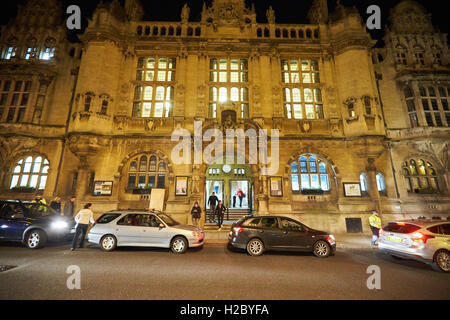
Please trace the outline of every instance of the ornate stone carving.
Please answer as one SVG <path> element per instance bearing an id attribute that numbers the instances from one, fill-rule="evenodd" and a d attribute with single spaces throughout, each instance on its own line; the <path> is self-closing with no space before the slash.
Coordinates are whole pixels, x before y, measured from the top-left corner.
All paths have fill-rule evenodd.
<path id="1" fill-rule="evenodd" d="M 266 12 L 266 16 L 269 24 L 275 24 L 275 13 L 272 7 L 273 6 L 269 6 L 269 8 Z"/>

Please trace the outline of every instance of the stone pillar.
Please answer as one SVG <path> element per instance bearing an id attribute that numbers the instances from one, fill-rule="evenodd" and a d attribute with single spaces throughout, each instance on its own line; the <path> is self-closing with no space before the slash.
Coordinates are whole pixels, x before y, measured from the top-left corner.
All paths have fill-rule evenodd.
<path id="1" fill-rule="evenodd" d="M 76 203 L 77 203 L 76 207 L 80 207 L 80 203 L 82 200 L 83 202 L 86 195 L 88 187 L 89 175 L 89 165 L 85 157 L 81 157 L 80 162 L 81 162 L 78 168 L 78 172 L 76 188 L 75 194 L 76 198 Z"/>

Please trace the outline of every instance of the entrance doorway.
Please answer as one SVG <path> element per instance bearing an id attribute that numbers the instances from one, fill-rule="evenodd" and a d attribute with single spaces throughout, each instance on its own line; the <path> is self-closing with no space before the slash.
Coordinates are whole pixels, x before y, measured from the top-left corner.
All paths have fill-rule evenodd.
<path id="1" fill-rule="evenodd" d="M 252 213 L 253 209 L 253 180 L 251 166 L 246 164 L 217 164 L 213 163 L 208 168 L 206 173 L 205 192 L 205 198 L 206 210 L 211 209 L 207 201 L 214 191 L 219 200 L 223 201 L 224 205 L 228 208 L 228 213 L 243 215 Z M 243 195 L 242 200 L 240 200 L 239 195 Z"/>

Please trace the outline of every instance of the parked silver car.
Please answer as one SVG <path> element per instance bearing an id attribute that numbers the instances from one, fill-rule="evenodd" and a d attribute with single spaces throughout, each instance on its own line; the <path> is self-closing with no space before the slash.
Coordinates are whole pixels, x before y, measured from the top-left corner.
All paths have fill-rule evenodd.
<path id="1" fill-rule="evenodd" d="M 183 225 L 177 222 L 165 213 L 153 211 L 112 211 L 104 214 L 97 220 L 91 229 L 88 234 L 88 242 L 98 244 L 103 251 L 112 251 L 118 246 L 131 246 L 154 247 L 169 248 L 175 253 L 179 254 L 183 253 L 190 247 L 198 247 L 204 245 L 204 234 L 202 229 L 187 225 Z"/>
<path id="2" fill-rule="evenodd" d="M 450 268 L 450 222 L 446 221 L 426 220 L 406 220 L 402 221 L 391 222 L 386 226 L 380 230 L 380 236 L 378 242 L 378 248 L 383 252 L 396 257 L 418 260 L 427 263 L 432 264 L 438 269 L 445 272 L 449 272 Z"/>

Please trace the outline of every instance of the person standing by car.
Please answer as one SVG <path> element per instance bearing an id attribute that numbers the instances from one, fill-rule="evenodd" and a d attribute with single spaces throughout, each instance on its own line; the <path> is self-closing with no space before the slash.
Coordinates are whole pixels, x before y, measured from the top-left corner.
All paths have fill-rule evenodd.
<path id="1" fill-rule="evenodd" d="M 69 200 L 70 201 L 67 201 L 64 207 L 63 214 L 63 215 L 67 217 L 71 217 L 71 219 L 74 215 L 75 199 L 76 199 L 75 196 L 71 196 Z"/>
<path id="2" fill-rule="evenodd" d="M 61 198 L 58 196 L 57 195 L 51 203 L 50 202 L 50 207 L 60 214 L 61 214 Z"/>
<path id="3" fill-rule="evenodd" d="M 375 210 L 371 210 L 372 214 L 369 218 L 369 222 L 372 233 L 372 238 L 371 243 L 374 247 L 375 246 L 379 236 L 379 231 L 381 228 L 381 220 L 377 211 Z"/>
<path id="4" fill-rule="evenodd" d="M 208 203 L 210 207 L 210 222 L 213 222 L 214 220 L 214 216 L 217 202 L 219 201 L 216 195 L 215 196 L 215 192 L 214 191 L 210 197 L 209 196 Z"/>
<path id="5" fill-rule="evenodd" d="M 224 214 L 226 209 L 222 202 L 219 199 L 218 204 L 215 210 L 215 213 L 218 219 L 218 222 L 219 230 L 221 230 L 222 222 L 223 224 Z"/>
<path id="6" fill-rule="evenodd" d="M 71 251 L 75 250 L 78 237 L 79 237 L 80 233 L 82 233 L 82 235 L 81 239 L 79 243 L 79 247 L 82 248 L 84 244 L 85 237 L 90 223 L 94 223 L 95 221 L 93 217 L 93 212 L 89 208 L 93 205 L 90 203 L 86 203 L 88 204 L 84 205 L 83 209 L 79 211 L 75 217 L 75 220 L 77 224 L 75 234 L 72 242 Z"/>
<path id="7" fill-rule="evenodd" d="M 191 211 L 192 219 L 194 226 L 198 227 L 199 225 L 199 221 L 201 214 L 201 209 L 197 201 L 196 201 Z"/>
<path id="8" fill-rule="evenodd" d="M 36 195 L 34 201 L 35 203 L 40 204 L 42 204 L 38 206 L 38 210 L 40 215 L 45 215 L 45 214 L 47 210 L 46 204 L 47 204 L 45 199 L 40 195 Z"/>

